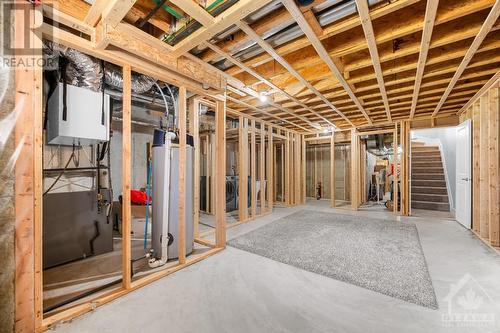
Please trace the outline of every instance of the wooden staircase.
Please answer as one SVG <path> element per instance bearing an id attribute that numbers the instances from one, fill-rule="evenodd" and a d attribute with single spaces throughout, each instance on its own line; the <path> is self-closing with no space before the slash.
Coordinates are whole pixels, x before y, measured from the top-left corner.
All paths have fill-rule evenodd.
<path id="1" fill-rule="evenodd" d="M 411 146 L 411 205 L 412 209 L 419 209 L 443 211 L 450 211 L 450 207 L 443 164 L 441 158 L 441 154 L 439 146 L 435 145 L 427 145 L 423 142 L 416 141 L 412 141 Z"/>

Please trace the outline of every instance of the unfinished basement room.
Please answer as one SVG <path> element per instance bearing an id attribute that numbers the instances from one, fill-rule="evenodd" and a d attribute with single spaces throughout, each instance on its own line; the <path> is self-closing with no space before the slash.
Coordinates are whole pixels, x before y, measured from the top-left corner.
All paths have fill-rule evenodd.
<path id="1" fill-rule="evenodd" d="M 6 0 L 0 2 L 1 29 L 0 100 L 0 333 L 115 333 L 221 333 L 365 333 L 500 333 L 500 0 Z"/>

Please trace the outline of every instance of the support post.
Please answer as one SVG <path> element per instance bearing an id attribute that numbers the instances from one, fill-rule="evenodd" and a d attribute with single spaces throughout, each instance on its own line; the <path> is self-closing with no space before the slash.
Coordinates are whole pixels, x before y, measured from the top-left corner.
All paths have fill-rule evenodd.
<path id="1" fill-rule="evenodd" d="M 256 190 L 256 137 L 255 133 L 256 129 L 255 124 L 255 119 L 251 119 L 251 144 L 250 142 L 251 149 L 251 157 L 250 164 L 251 168 L 250 172 L 251 178 L 251 216 L 253 219 L 256 215 L 256 197 L 257 199 Z"/>
<path id="2" fill-rule="evenodd" d="M 225 218 L 226 199 L 225 184 L 226 152 L 226 142 L 225 138 L 226 132 L 226 103 L 218 100 L 216 103 L 216 130 L 215 137 L 216 135 L 215 150 L 216 154 L 215 165 L 215 187 L 217 190 L 215 191 L 216 213 L 216 220 L 215 241 L 217 248 L 224 248 L 226 243 Z"/>
<path id="3" fill-rule="evenodd" d="M 131 149 L 132 145 L 131 134 L 131 67 L 127 65 L 123 67 L 123 79 L 122 134 L 122 243 L 123 253 L 122 272 L 123 286 L 126 290 L 131 288 L 131 192 Z"/>
<path id="4" fill-rule="evenodd" d="M 275 162 L 273 156 L 274 149 L 273 140 L 273 129 L 270 124 L 268 127 L 268 138 L 267 171 L 267 185 L 268 211 L 272 213 L 273 207 L 273 203 L 274 199 L 273 197 L 274 179 L 273 170 Z"/>
<path id="5" fill-rule="evenodd" d="M 186 157 L 187 153 L 186 126 L 186 119 L 187 115 L 186 104 L 186 87 L 182 85 L 179 89 L 178 103 L 179 109 L 178 119 L 179 133 L 179 186 L 178 190 L 179 192 L 178 223 L 178 258 L 179 264 L 184 264 L 186 260 L 186 204 Z"/>
<path id="6" fill-rule="evenodd" d="M 265 211 L 266 204 L 265 185 L 266 185 L 265 180 L 265 123 L 261 121 L 260 136 L 260 144 L 259 167 L 260 189 L 260 202 L 261 208 L 260 212 L 262 215 Z"/>
<path id="7" fill-rule="evenodd" d="M 193 230 L 195 239 L 199 237 L 200 203 L 200 157 L 201 151 L 199 133 L 199 100 L 195 98 L 192 101 L 189 108 L 190 112 L 190 119 L 189 123 L 190 127 L 190 132 L 193 137 L 194 149 L 194 163 L 193 178 L 194 184 L 193 189 L 194 193 L 193 204 L 194 205 L 193 218 L 194 227 Z"/>
<path id="8" fill-rule="evenodd" d="M 331 206 L 333 209 L 336 205 L 335 200 L 335 189 L 336 185 L 335 174 L 335 132 L 332 131 L 332 133 L 330 145 L 330 168 L 331 188 Z"/>
<path id="9" fill-rule="evenodd" d="M 242 116 L 239 116 L 239 143 L 239 153 L 238 157 L 239 175 L 238 181 L 239 193 L 238 203 L 239 211 L 239 222 L 246 221 L 248 218 L 248 151 L 248 119 Z"/>

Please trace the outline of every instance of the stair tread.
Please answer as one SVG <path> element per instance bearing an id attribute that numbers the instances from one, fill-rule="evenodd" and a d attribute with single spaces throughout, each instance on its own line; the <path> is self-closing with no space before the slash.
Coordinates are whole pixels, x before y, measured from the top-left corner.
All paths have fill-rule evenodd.
<path id="1" fill-rule="evenodd" d="M 419 203 L 430 204 L 445 205 L 449 205 L 449 203 L 447 202 L 436 202 L 430 201 L 416 200 L 412 200 L 412 203 Z"/>

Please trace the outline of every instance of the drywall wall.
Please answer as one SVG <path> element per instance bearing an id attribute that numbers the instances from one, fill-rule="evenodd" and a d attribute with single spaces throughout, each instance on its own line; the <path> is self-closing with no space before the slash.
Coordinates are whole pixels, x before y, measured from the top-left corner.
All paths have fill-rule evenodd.
<path id="1" fill-rule="evenodd" d="M 442 154 L 444 158 L 449 188 L 451 192 L 450 194 L 452 199 L 450 203 L 450 207 L 453 212 L 455 210 L 456 194 L 456 127 L 445 127 L 443 128 L 434 128 L 415 130 L 411 131 L 411 139 L 419 139 L 425 141 L 425 139 L 431 139 L 431 141 L 437 139 L 441 143 L 443 150 Z"/>

